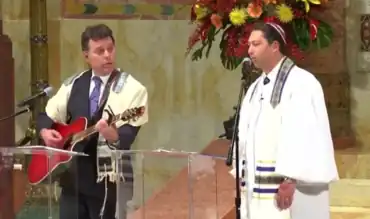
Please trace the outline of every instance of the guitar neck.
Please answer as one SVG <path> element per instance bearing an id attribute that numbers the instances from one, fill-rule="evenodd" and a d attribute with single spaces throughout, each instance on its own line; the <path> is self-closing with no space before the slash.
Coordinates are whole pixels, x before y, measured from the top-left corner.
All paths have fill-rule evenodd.
<path id="1" fill-rule="evenodd" d="M 145 108 L 142 106 L 141 107 L 137 107 L 128 109 L 124 112 L 120 114 L 116 115 L 113 116 L 109 125 L 111 125 L 116 123 L 119 121 L 127 121 L 132 119 L 136 119 L 134 118 L 140 116 L 144 113 Z M 83 140 L 83 139 L 88 137 L 96 133 L 97 133 L 97 131 L 94 124 L 94 126 L 91 126 L 82 131 L 75 134 L 74 134 L 73 138 L 77 141 Z"/>
<path id="2" fill-rule="evenodd" d="M 88 137 L 98 132 L 95 127 L 95 125 L 94 125 L 92 126 L 91 126 L 80 132 L 75 134 L 75 138 L 78 139 L 83 139 Z M 112 121 L 110 124 L 110 125 L 114 124 L 120 120 L 121 120 L 122 115 L 120 114 L 118 115 L 113 116 Z"/>

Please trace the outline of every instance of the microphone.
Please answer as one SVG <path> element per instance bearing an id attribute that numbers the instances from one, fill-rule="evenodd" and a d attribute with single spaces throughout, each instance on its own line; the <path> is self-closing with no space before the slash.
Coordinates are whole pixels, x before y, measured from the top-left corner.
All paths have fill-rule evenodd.
<path id="1" fill-rule="evenodd" d="M 242 64 L 242 78 L 245 79 L 247 78 L 248 74 L 250 74 L 252 69 L 252 64 L 253 66 L 252 60 L 248 57 L 247 57 L 243 59 Z"/>
<path id="2" fill-rule="evenodd" d="M 53 88 L 49 86 L 47 87 L 40 92 L 32 96 L 25 99 L 17 104 L 17 107 L 23 107 L 30 104 L 32 102 L 36 99 L 46 96 L 51 96 L 53 89 Z"/>

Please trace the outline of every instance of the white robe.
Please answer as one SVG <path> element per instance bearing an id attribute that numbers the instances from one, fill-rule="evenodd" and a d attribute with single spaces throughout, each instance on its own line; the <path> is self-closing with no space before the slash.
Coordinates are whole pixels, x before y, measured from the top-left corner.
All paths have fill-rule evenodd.
<path id="1" fill-rule="evenodd" d="M 292 68 L 283 89 L 280 103 L 276 107 L 272 107 L 270 100 L 277 74 L 282 61 L 267 75 L 270 80 L 269 84 L 263 85 L 264 74 L 251 85 L 242 103 L 239 125 L 239 150 L 240 162 L 246 159 L 246 165 L 240 164 L 240 170 L 245 168 L 246 172 L 245 181 L 247 182 L 246 187 L 242 189 L 242 196 L 241 211 L 242 219 L 279 219 L 330 219 L 329 202 L 329 183 L 338 179 L 337 169 L 334 156 L 334 152 L 329 123 L 322 87 L 315 77 L 308 72 L 296 66 Z M 255 183 L 255 176 L 266 174 L 292 178 L 298 181 L 292 205 L 288 210 L 280 212 L 277 208 L 274 199 L 275 194 L 256 194 L 255 189 L 278 188 L 278 185 L 263 185 Z M 258 165 L 274 168 L 273 172 L 261 172 L 256 170 Z"/>

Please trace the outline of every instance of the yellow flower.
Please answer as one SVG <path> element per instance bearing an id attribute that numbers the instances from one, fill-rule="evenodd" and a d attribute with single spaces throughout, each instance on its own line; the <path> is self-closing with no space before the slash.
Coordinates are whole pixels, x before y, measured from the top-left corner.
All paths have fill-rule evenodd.
<path id="1" fill-rule="evenodd" d="M 206 15 L 207 17 L 208 12 L 207 8 L 205 8 L 197 4 L 194 7 L 194 12 L 196 16 L 196 19 L 199 20 L 205 17 Z"/>
<path id="2" fill-rule="evenodd" d="M 242 9 L 236 8 L 232 10 L 229 15 L 230 22 L 234 25 L 237 26 L 243 25 L 245 23 L 247 16 L 247 14 L 246 9 Z"/>
<path id="3" fill-rule="evenodd" d="M 279 20 L 284 23 L 287 23 L 293 20 L 294 16 L 293 12 L 291 8 L 285 4 L 281 4 L 276 7 L 276 13 Z"/>
<path id="4" fill-rule="evenodd" d="M 302 2 L 305 4 L 305 9 L 307 13 L 309 12 L 310 8 L 310 4 L 320 5 L 321 3 L 321 1 L 319 0 L 297 0 L 297 2 L 301 1 Z"/>

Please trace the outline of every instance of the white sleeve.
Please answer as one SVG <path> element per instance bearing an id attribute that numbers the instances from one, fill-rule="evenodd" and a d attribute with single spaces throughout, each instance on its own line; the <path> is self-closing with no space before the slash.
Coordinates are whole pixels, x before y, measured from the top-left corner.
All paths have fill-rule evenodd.
<path id="1" fill-rule="evenodd" d="M 338 174 L 334 156 L 334 149 L 330 130 L 329 121 L 323 91 L 319 82 L 315 78 L 310 78 L 299 85 L 299 83 L 295 84 L 286 104 L 283 108 L 282 115 L 282 123 L 280 140 L 278 148 L 276 171 L 279 174 L 301 181 L 308 183 L 328 183 L 334 180 L 338 179 Z"/>

